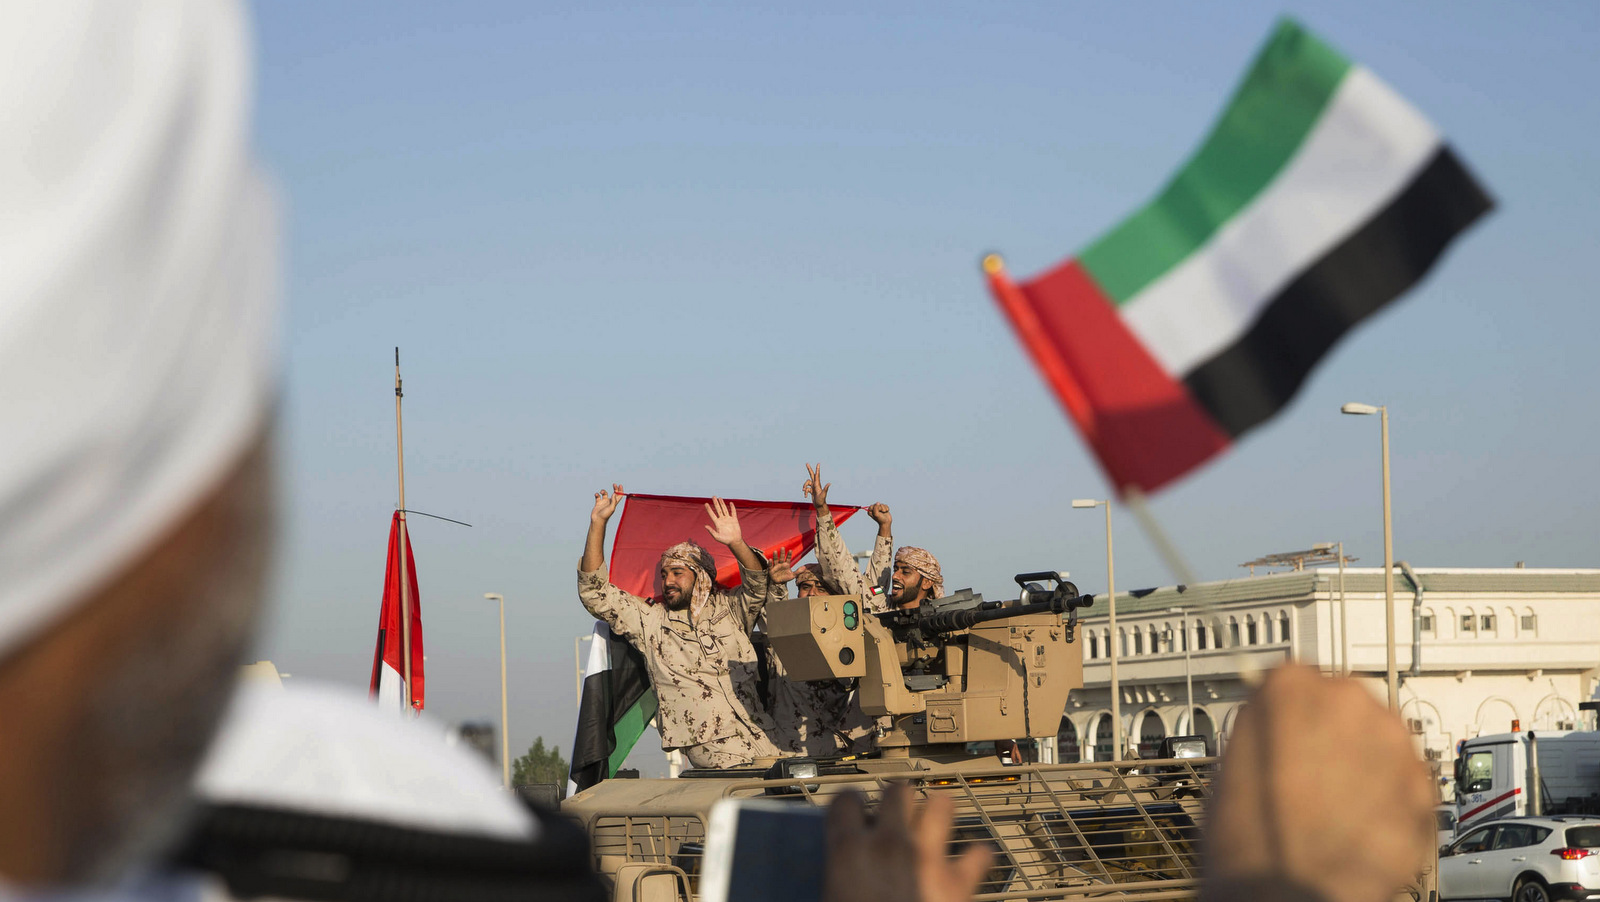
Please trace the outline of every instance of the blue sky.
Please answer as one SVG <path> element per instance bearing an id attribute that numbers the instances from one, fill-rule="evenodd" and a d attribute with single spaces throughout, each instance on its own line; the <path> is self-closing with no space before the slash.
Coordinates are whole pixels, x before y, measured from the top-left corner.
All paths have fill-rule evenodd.
<path id="1" fill-rule="evenodd" d="M 1069 256 L 1149 197 L 1198 142 L 1277 16 L 1287 12 L 1397 88 L 1435 122 L 1500 203 L 1419 289 L 1346 337 L 1283 414 L 1152 504 L 1201 578 L 1231 578 L 1254 556 L 1339 539 L 1366 564 L 1382 560 L 1377 421 L 1337 415 L 1348 399 L 1391 405 L 1396 554 L 1418 566 L 1596 566 L 1595 401 L 1597 161 L 1600 7 L 1592 4 L 1172 3 L 649 5 L 257 3 L 258 145 L 284 196 L 287 309 L 282 443 L 286 510 L 272 622 L 261 651 L 295 676 L 366 685 L 395 486 L 392 347 L 403 348 L 409 505 L 475 525 L 413 521 L 430 666 L 430 708 L 445 719 L 492 718 L 498 705 L 496 617 L 483 592 L 507 595 L 514 751 L 539 735 L 568 749 L 574 724 L 572 639 L 589 628 L 572 583 L 592 492 L 617 480 L 635 491 L 799 500 L 805 461 L 823 461 L 836 501 L 891 504 L 900 541 L 935 551 L 951 585 L 1006 597 L 1014 572 L 1067 568 L 1087 592 L 1104 588 L 1103 520 L 1068 503 L 1108 491 L 1094 463 L 1021 353 L 978 278 L 980 254 L 997 249 L 1023 277 Z M 1118 585 L 1132 588 L 1173 581 L 1130 519 L 1117 517 Z M 863 520 L 844 533 L 865 548 L 872 528 Z"/>

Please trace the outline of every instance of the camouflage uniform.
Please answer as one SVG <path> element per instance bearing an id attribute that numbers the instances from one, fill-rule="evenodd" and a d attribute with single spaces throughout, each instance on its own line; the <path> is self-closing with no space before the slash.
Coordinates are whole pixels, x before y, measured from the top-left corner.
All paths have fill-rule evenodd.
<path id="1" fill-rule="evenodd" d="M 578 591 L 584 607 L 643 653 L 659 702 L 657 724 L 664 750 L 681 749 L 694 767 L 730 767 L 781 754 L 766 735 L 775 728 L 758 695 L 756 655 L 748 634 L 766 601 L 767 573 L 741 568 L 742 586 L 732 593 L 706 589 L 712 578 L 696 565 L 696 585 L 691 609 L 673 610 L 612 586 L 601 571 L 578 571 Z"/>
<path id="2" fill-rule="evenodd" d="M 853 690 L 854 679 L 809 682 L 789 680 L 777 654 L 769 654 L 770 692 L 776 729 L 771 738 L 779 748 L 791 753 L 816 757 L 827 757 L 869 750 L 873 721 L 861 711 Z M 768 591 L 768 603 L 787 598 L 787 583 L 773 581 Z M 824 585 L 831 594 L 840 594 L 839 587 L 824 578 Z"/>
<path id="3" fill-rule="evenodd" d="M 887 592 L 873 597 L 866 597 L 873 586 L 887 589 L 893 549 L 892 537 L 879 535 L 876 539 L 867 572 L 870 576 L 863 575 L 844 543 L 828 510 L 819 512 L 816 536 L 816 553 L 824 580 L 839 587 L 842 594 L 863 596 L 865 609 L 874 613 L 883 613 L 889 610 Z"/>

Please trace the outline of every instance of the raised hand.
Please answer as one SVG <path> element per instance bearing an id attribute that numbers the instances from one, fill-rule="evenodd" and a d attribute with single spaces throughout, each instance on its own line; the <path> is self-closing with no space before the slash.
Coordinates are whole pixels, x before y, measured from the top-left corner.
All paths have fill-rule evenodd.
<path id="1" fill-rule="evenodd" d="M 993 860 L 993 852 L 981 845 L 969 846 L 958 858 L 947 858 L 954 817 L 954 803 L 946 793 L 934 794 L 918 809 L 906 784 L 896 782 L 883 794 L 875 821 L 868 825 L 860 795 L 849 791 L 836 798 L 828 811 L 827 854 L 823 898 L 836 902 L 964 902 L 972 898 Z"/>
<path id="2" fill-rule="evenodd" d="M 803 491 L 812 501 L 815 507 L 821 510 L 827 508 L 827 494 L 832 483 L 823 484 L 820 474 L 820 462 L 814 467 L 807 463 L 808 479 L 803 486 Z"/>
<path id="3" fill-rule="evenodd" d="M 788 548 L 780 548 L 773 557 L 769 569 L 769 579 L 775 583 L 787 583 L 796 577 L 792 569 L 793 558 Z"/>
<path id="4" fill-rule="evenodd" d="M 711 503 L 705 505 L 705 509 L 712 522 L 706 527 L 712 538 L 719 543 L 730 546 L 742 542 L 742 533 L 738 520 L 735 506 L 714 496 Z"/>
<path id="5" fill-rule="evenodd" d="M 613 484 L 611 493 L 603 489 L 594 495 L 595 501 L 591 516 L 591 522 L 606 523 L 613 514 L 624 495 L 623 487 L 619 484 Z"/>
<path id="6" fill-rule="evenodd" d="M 892 522 L 892 518 L 888 504 L 879 502 L 869 506 L 866 511 L 871 519 L 878 523 L 880 527 L 887 528 L 891 526 Z"/>

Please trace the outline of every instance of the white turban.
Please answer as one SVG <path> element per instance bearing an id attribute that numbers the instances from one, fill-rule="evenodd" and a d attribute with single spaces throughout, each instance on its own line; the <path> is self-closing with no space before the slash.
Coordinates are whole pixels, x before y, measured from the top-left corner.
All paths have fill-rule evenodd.
<path id="1" fill-rule="evenodd" d="M 276 227 L 274 206 L 249 152 L 250 66 L 245 20 L 237 3 L 199 0 L 9 0 L 0 10 L 0 633 L 0 660 L 149 550 L 225 477 L 260 433 L 275 392 Z"/>

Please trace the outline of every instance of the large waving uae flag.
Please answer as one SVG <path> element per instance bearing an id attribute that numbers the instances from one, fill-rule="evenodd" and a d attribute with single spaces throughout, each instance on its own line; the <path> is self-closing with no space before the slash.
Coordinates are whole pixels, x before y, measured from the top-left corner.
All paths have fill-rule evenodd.
<path id="1" fill-rule="evenodd" d="M 378 632 L 370 686 L 370 695 L 382 709 L 398 712 L 405 710 L 404 695 L 403 642 L 401 612 L 400 556 L 403 543 L 407 592 L 411 617 L 410 644 L 412 671 L 410 708 L 420 711 L 424 708 L 425 693 L 423 637 L 416 569 L 407 531 L 403 531 L 401 515 L 397 510 L 392 519 Z"/>
<path id="2" fill-rule="evenodd" d="M 612 634 L 604 623 L 596 623 L 580 695 L 577 730 L 573 745 L 569 791 L 576 793 L 614 775 L 655 715 L 658 703 L 642 655 L 625 640 Z M 610 560 L 609 578 L 615 586 L 647 599 L 658 594 L 657 566 L 662 552 L 678 542 L 693 541 L 710 551 L 717 567 L 716 582 L 729 590 L 741 582 L 737 564 L 728 548 L 708 538 L 707 497 L 628 494 L 618 524 Z M 796 561 L 815 546 L 816 519 L 810 503 L 734 500 L 745 542 L 769 558 L 780 549 L 788 549 Z M 862 509 L 856 506 L 829 505 L 837 526 Z"/>
<path id="3" fill-rule="evenodd" d="M 1290 20 L 1280 21 L 1207 138 L 1153 200 L 1072 259 L 1031 280 L 1014 284 L 993 255 L 984 261 L 992 291 L 1034 360 L 1119 490 L 1156 491 L 1202 463 L 1281 409 L 1339 337 L 1420 280 L 1454 238 L 1491 207 L 1491 201 L 1429 122 L 1389 87 Z"/>

